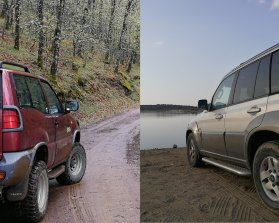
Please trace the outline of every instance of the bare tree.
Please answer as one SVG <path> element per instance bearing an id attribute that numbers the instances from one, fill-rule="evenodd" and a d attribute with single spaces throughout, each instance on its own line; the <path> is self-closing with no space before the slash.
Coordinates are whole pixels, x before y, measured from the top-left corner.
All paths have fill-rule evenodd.
<path id="1" fill-rule="evenodd" d="M 14 27 L 15 41 L 15 48 L 19 49 L 20 39 L 21 35 L 32 41 L 32 47 L 37 47 L 37 56 L 36 60 L 38 67 L 49 73 L 55 77 L 58 72 L 58 63 L 61 57 L 67 57 L 67 62 L 71 62 L 79 64 L 83 61 L 83 65 L 94 56 L 101 58 L 104 62 L 115 65 L 123 64 L 129 73 L 132 63 L 139 62 L 139 0 L 51 0 L 47 1 L 41 0 L 2 0 L 3 4 L 0 4 L 0 11 L 4 17 L 2 37 L 4 37 L 5 30 Z M 68 49 L 70 41 L 72 44 L 72 49 Z M 65 48 L 63 49 L 61 43 Z"/>
<path id="2" fill-rule="evenodd" d="M 43 10 L 44 6 L 44 2 L 43 0 L 39 0 L 38 3 L 38 11 L 39 29 L 39 33 L 38 42 L 39 40 L 38 49 L 38 54 L 37 61 L 38 67 L 43 68 L 43 60 L 44 42 L 44 32 L 43 28 L 44 24 L 43 18 L 44 20 Z"/>
<path id="3" fill-rule="evenodd" d="M 126 42 L 126 37 L 125 35 L 127 34 L 127 30 L 128 24 L 127 26 L 128 20 L 128 16 L 131 10 L 131 5 L 132 7 L 133 0 L 128 0 L 125 10 L 123 22 L 122 28 L 119 41 L 118 48 L 121 49 L 124 43 L 125 40 Z"/>
<path id="4" fill-rule="evenodd" d="M 102 39 L 103 33 L 103 6 L 104 6 L 103 2 L 104 4 L 103 0 L 100 0 L 99 11 L 99 27 L 98 31 L 99 33 L 99 37 L 101 37 Z"/>
<path id="5" fill-rule="evenodd" d="M 53 54 L 51 69 L 51 75 L 55 76 L 57 73 L 59 57 L 60 45 L 61 39 L 61 35 L 62 21 L 65 5 L 65 0 L 60 0 L 60 2 L 57 11 L 57 22 L 54 34 L 53 47 L 52 46 Z"/>
<path id="6" fill-rule="evenodd" d="M 19 50 L 20 40 L 20 10 L 21 0 L 16 0 L 15 5 L 15 41 L 14 48 L 18 50 Z"/>

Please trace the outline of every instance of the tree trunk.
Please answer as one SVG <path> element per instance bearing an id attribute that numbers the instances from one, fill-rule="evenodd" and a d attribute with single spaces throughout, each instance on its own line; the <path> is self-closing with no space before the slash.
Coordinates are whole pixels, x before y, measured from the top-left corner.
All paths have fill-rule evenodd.
<path id="1" fill-rule="evenodd" d="M 58 68 L 59 54 L 61 38 L 62 19 L 62 18 L 64 11 L 65 4 L 65 0 L 60 0 L 60 3 L 58 7 L 57 20 L 57 22 L 54 34 L 53 46 L 52 48 L 53 52 L 53 56 L 51 68 L 51 75 L 55 76 L 57 73 Z"/>
<path id="2" fill-rule="evenodd" d="M 100 0 L 99 16 L 99 27 L 98 31 L 99 33 L 99 37 L 102 38 L 103 34 L 103 0 Z"/>
<path id="3" fill-rule="evenodd" d="M 6 30 L 9 30 L 11 28 L 13 21 L 13 14 L 14 0 L 12 0 L 10 4 L 9 5 L 9 1 L 7 0 L 6 0 L 6 4 L 5 2 L 7 9 L 6 7 L 5 15 L 5 19 L 4 26 Z"/>
<path id="4" fill-rule="evenodd" d="M 110 15 L 109 26 L 107 35 L 106 42 L 107 44 L 111 44 L 112 40 L 112 27 L 115 14 L 116 2 L 116 0 L 110 0 L 111 4 L 111 11 Z"/>
<path id="5" fill-rule="evenodd" d="M 38 10 L 39 28 L 39 37 L 38 52 L 38 56 L 37 61 L 38 67 L 43 68 L 43 58 L 44 44 L 44 40 L 43 19 L 44 18 L 43 13 L 43 0 L 39 0 L 38 5 Z"/>
<path id="6" fill-rule="evenodd" d="M 20 40 L 20 8 L 21 0 L 16 0 L 15 5 L 15 41 L 14 48 L 17 50 L 19 50 Z"/>
<path id="7" fill-rule="evenodd" d="M 125 35 L 127 32 L 127 22 L 128 16 L 130 12 L 133 0 L 128 0 L 128 2 L 126 6 L 123 22 L 120 38 L 118 46 L 118 49 L 120 49 L 124 46 L 123 45 L 126 40 Z"/>
<path id="8" fill-rule="evenodd" d="M 8 0 L 4 0 L 3 3 L 3 7 L 1 13 L 1 18 L 4 18 L 6 13 L 7 13 L 8 7 Z"/>
<path id="9" fill-rule="evenodd" d="M 88 8 L 91 12 L 92 11 L 96 8 L 95 7 L 96 0 L 88 0 L 88 4 L 87 2 Z"/>

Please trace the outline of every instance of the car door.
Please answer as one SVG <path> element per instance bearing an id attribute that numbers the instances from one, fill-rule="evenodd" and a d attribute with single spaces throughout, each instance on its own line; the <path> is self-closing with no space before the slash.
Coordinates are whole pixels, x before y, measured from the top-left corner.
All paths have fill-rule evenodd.
<path id="1" fill-rule="evenodd" d="M 227 109 L 227 105 L 229 104 L 232 90 L 236 75 L 237 74 L 232 74 L 221 82 L 214 95 L 212 101 L 209 111 L 204 113 L 201 118 L 198 122 L 198 127 L 201 133 L 202 143 L 202 150 L 208 152 L 217 154 L 226 155 L 226 150 L 225 143 L 224 139 L 225 125 L 224 121 Z"/>
<path id="2" fill-rule="evenodd" d="M 57 165 L 66 160 L 72 149 L 72 142 L 71 129 L 67 112 L 66 114 L 59 100 L 54 91 L 51 87 L 47 82 L 42 81 L 42 86 L 44 90 L 47 99 L 48 105 L 49 113 L 52 117 L 53 123 L 55 126 L 55 133 L 56 149 L 56 153 L 54 161 L 54 166 Z"/>
<path id="3" fill-rule="evenodd" d="M 263 119 L 266 110 L 268 98 L 269 90 L 269 78 L 270 56 L 266 56 L 266 57 L 247 66 L 240 70 L 235 89 L 233 100 L 233 104 L 228 108 L 225 121 L 225 129 L 226 133 L 225 135 L 227 151 L 229 156 L 236 159 L 245 160 L 245 145 L 246 135 L 254 128 L 260 125 Z"/>
<path id="4" fill-rule="evenodd" d="M 2 137 L 3 137 L 2 133 L 3 135 L 2 130 L 3 126 L 2 119 L 3 112 L 2 107 L 3 106 L 2 103 L 2 92 L 3 94 L 2 89 L 2 71 L 0 71 L 0 161 L 2 158 L 3 144 Z"/>

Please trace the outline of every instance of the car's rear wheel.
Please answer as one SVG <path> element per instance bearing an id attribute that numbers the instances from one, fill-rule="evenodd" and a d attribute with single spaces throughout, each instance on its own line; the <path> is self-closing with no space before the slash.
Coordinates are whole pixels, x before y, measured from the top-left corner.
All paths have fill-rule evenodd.
<path id="1" fill-rule="evenodd" d="M 65 164 L 66 166 L 65 172 L 56 178 L 59 183 L 63 185 L 67 185 L 76 183 L 80 182 L 84 175 L 86 167 L 86 155 L 85 151 L 83 147 L 79 142 L 75 143 L 72 151 Z"/>
<path id="2" fill-rule="evenodd" d="M 204 162 L 201 160 L 201 156 L 200 156 L 196 141 L 193 134 L 191 132 L 187 140 L 187 158 L 190 166 L 193 167 L 200 167 L 204 165 Z"/>
<path id="3" fill-rule="evenodd" d="M 28 190 L 26 198 L 22 201 L 21 201 L 17 207 L 17 212 L 19 212 L 18 217 L 25 222 L 37 222 L 41 220 L 44 216 L 46 212 L 47 208 L 49 193 L 49 185 L 47 169 L 45 162 L 41 161 L 36 161 L 32 168 L 30 175 L 29 180 Z"/>
<path id="4" fill-rule="evenodd" d="M 260 196 L 264 203 L 270 207 L 275 209 L 279 209 L 279 141 L 271 141 L 273 142 L 268 142 L 261 145 L 255 155 L 253 165 L 253 173 L 255 185 Z"/>

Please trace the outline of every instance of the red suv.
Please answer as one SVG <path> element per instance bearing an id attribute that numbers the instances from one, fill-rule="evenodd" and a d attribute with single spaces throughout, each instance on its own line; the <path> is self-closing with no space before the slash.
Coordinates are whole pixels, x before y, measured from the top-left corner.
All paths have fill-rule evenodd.
<path id="1" fill-rule="evenodd" d="M 42 219 L 46 212 L 49 193 L 49 179 L 55 179 L 62 184 L 71 184 L 79 182 L 82 178 L 85 172 L 86 166 L 86 154 L 84 149 L 80 143 L 80 136 L 79 123 L 71 116 L 70 111 L 74 111 L 78 110 L 78 101 L 67 101 L 64 109 L 57 96 L 52 88 L 46 80 L 31 75 L 27 67 L 9 62 L 0 62 L 0 169 L 0 200 L 3 202 L 13 202 L 17 208 L 15 208 L 21 219 L 30 222 L 36 222 Z"/>

